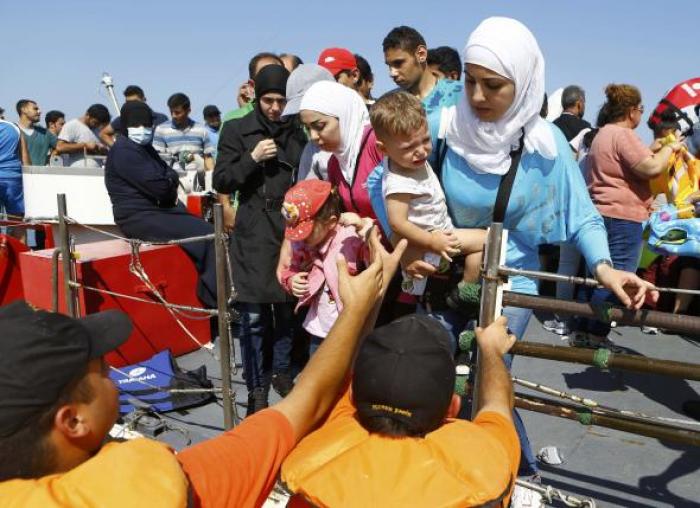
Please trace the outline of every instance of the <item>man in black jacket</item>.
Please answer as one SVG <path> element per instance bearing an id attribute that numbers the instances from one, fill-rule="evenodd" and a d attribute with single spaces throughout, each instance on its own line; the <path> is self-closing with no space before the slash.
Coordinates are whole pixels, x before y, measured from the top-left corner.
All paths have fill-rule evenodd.
<path id="1" fill-rule="evenodd" d="M 578 153 L 583 135 L 591 129 L 591 124 L 583 119 L 585 111 L 585 93 L 583 89 L 576 85 L 570 85 L 563 90 L 561 102 L 562 102 L 563 112 L 553 123 L 563 132 L 567 140 L 570 144 L 575 154 Z"/>

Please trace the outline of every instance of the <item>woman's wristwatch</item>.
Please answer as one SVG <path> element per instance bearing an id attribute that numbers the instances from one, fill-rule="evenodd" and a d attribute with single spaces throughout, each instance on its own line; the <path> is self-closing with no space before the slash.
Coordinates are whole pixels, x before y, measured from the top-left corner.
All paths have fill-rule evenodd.
<path id="1" fill-rule="evenodd" d="M 610 267 L 610 268 L 614 268 L 612 261 L 609 259 L 601 259 L 597 261 L 596 261 L 593 266 L 592 268 L 592 272 L 595 277 L 597 270 L 597 268 L 601 265 L 606 265 Z"/>

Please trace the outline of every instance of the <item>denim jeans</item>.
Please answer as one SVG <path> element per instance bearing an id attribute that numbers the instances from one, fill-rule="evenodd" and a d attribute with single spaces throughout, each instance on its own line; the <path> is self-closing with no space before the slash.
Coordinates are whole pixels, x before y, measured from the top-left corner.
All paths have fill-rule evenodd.
<path id="1" fill-rule="evenodd" d="M 292 345 L 293 321 L 293 304 L 289 303 L 262 304 L 244 303 L 237 303 L 236 308 L 240 314 L 240 331 L 239 336 L 243 361 L 243 368 L 248 391 L 262 387 L 268 390 L 272 379 L 272 374 L 290 371 L 290 356 Z"/>
<path id="2" fill-rule="evenodd" d="M 519 471 L 519 476 L 531 476 L 538 472 L 537 462 L 531 447 L 524 424 L 517 410 L 514 410 L 513 415 L 514 422 L 521 446 L 521 461 Z M 456 351 L 459 334 L 467 327 L 467 321 L 462 315 L 450 310 L 429 313 L 429 315 L 439 321 L 450 333 L 452 341 L 453 350 Z M 508 319 L 508 327 L 518 340 L 522 339 L 532 314 L 532 310 L 512 307 L 505 307 L 503 313 Z M 513 355 L 508 354 L 504 356 L 504 363 L 509 371 L 513 361 Z M 419 307 L 419 313 L 426 313 L 423 309 Z"/>
<path id="3" fill-rule="evenodd" d="M 324 338 L 312 335 L 310 336 L 309 347 L 309 358 L 315 353 L 320 346 L 324 339 Z"/>
<path id="4" fill-rule="evenodd" d="M 642 238 L 643 224 L 627 220 L 603 217 L 604 222 L 607 232 L 609 248 L 614 269 L 635 272 L 638 266 L 642 245 Z M 577 318 L 575 326 L 576 331 L 586 332 L 597 336 L 606 337 L 610 331 L 610 323 L 584 318 Z M 620 302 L 609 290 L 600 288 L 592 289 L 588 288 L 579 292 L 579 300 L 589 302 L 593 304 L 601 304 L 605 302 L 614 303 Z"/>

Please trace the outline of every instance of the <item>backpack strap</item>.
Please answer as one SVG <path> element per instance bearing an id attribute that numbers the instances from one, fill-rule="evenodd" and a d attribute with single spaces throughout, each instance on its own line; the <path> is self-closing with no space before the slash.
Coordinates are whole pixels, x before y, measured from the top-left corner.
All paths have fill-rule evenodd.
<path id="1" fill-rule="evenodd" d="M 493 213 L 493 222 L 499 223 L 503 223 L 510 196 L 524 146 L 524 140 L 525 132 L 523 128 L 518 148 L 510 152 L 511 164 L 508 171 L 502 178 L 499 186 Z"/>

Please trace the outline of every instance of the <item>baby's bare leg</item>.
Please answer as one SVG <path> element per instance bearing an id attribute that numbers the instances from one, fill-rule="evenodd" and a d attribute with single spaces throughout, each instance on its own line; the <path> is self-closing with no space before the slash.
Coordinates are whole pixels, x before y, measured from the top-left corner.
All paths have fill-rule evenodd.
<path id="1" fill-rule="evenodd" d="M 482 255 L 484 244 L 486 240 L 486 231 L 479 229 L 457 229 L 453 232 L 460 242 L 461 253 L 466 254 L 463 280 L 467 282 L 478 282 L 480 273 L 480 268 L 482 260 Z"/>

